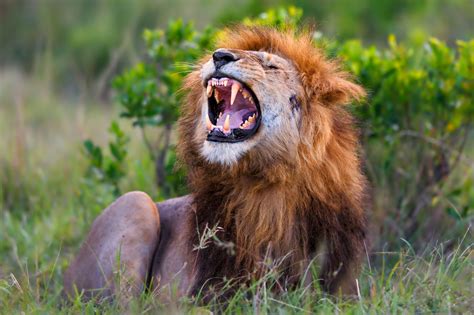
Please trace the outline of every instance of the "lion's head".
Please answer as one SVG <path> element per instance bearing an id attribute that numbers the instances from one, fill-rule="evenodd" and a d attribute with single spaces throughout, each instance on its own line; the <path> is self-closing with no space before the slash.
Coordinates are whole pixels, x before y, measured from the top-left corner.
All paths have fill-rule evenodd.
<path id="1" fill-rule="evenodd" d="M 201 153 L 210 163 L 232 164 L 237 162 L 240 157 L 251 150 L 257 151 L 267 147 L 280 147 L 290 154 L 296 150 L 300 117 L 296 96 L 303 92 L 297 72 L 291 61 L 276 54 L 263 51 L 221 48 L 213 53 L 212 57 L 202 66 L 200 74 L 203 84 L 206 89 L 206 96 L 202 105 L 202 130 L 196 132 L 196 140 L 203 143 Z"/>
<path id="2" fill-rule="evenodd" d="M 301 32 L 297 34 L 291 31 L 281 32 L 269 28 L 240 26 L 226 31 L 217 44 L 219 48 L 210 55 L 202 59 L 197 70 L 188 77 L 186 87 L 189 91 L 187 108 L 182 123 L 189 119 L 195 120 L 191 126 L 190 121 L 185 123 L 186 136 L 191 138 L 201 158 L 209 163 L 231 166 L 239 161 L 242 157 L 252 155 L 252 159 L 260 161 L 262 165 L 278 161 L 295 161 L 303 157 L 301 147 L 305 144 L 322 158 L 335 124 L 332 116 L 339 111 L 335 106 L 347 103 L 353 98 L 360 98 L 365 93 L 359 86 L 349 81 L 346 73 L 339 70 L 337 63 L 327 60 L 321 52 L 314 45 L 310 32 Z M 342 121 L 347 117 L 342 114 Z"/>

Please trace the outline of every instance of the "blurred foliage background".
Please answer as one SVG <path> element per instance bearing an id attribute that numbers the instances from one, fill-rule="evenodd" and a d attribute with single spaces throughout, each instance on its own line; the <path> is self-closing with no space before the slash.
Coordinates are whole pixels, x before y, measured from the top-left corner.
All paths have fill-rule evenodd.
<path id="1" fill-rule="evenodd" d="M 97 214 L 118 195 L 128 190 L 144 190 L 157 200 L 186 193 L 185 170 L 175 167 L 175 127 L 181 95 L 177 92 L 183 77 L 200 54 L 213 47 L 213 39 L 221 27 L 238 22 L 276 25 L 305 22 L 316 24 L 315 42 L 332 58 L 339 58 L 369 92 L 367 102 L 350 107 L 360 121 L 367 173 L 373 187 L 374 203 L 370 214 L 373 252 L 396 250 L 408 244 L 413 252 L 420 253 L 431 245 L 441 244 L 448 252 L 467 238 L 467 246 L 471 247 L 474 200 L 474 4 L 471 0 L 391 1 L 362 0 L 272 1 L 234 0 L 209 1 L 48 0 L 0 0 L 0 192 L 0 271 L 0 281 L 6 273 L 20 271 L 29 282 L 28 268 L 35 269 L 37 274 L 47 271 L 58 277 Z"/>
<path id="2" fill-rule="evenodd" d="M 342 40 L 357 38 L 368 44 L 386 45 L 387 34 L 393 34 L 401 40 L 421 41 L 429 35 L 441 39 L 451 45 L 457 40 L 465 40 L 471 37 L 474 27 L 474 4 L 469 0 L 394 1 L 361 0 L 356 2 L 349 0 L 288 1 L 268 0 L 260 1 L 252 0 L 190 1 L 142 0 L 138 1 L 120 0 L 83 0 L 79 1 L 49 0 L 0 0 L 0 41 L 2 45 L 0 51 L 0 66 L 16 66 L 23 71 L 40 75 L 55 87 L 54 91 L 70 98 L 76 98 L 82 95 L 107 96 L 110 89 L 110 80 L 114 74 L 134 63 L 142 56 L 143 44 L 141 37 L 143 29 L 163 27 L 172 19 L 181 18 L 186 21 L 193 20 L 198 30 L 210 24 L 218 27 L 237 22 L 248 16 L 254 16 L 271 7 L 284 6 L 291 4 L 303 9 L 304 19 L 316 25 L 325 36 Z"/>

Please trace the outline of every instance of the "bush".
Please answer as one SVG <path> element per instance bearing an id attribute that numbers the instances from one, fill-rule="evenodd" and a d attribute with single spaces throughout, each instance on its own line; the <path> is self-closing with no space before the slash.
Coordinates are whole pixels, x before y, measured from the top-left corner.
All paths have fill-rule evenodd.
<path id="1" fill-rule="evenodd" d="M 474 40 L 467 42 L 458 41 L 457 47 L 452 48 L 434 38 L 420 44 L 405 45 L 397 43 L 395 37 L 390 35 L 388 49 L 380 50 L 373 46 L 365 48 L 358 40 L 330 46 L 332 53 L 340 57 L 368 91 L 369 95 L 366 106 L 358 106 L 355 110 L 363 125 L 363 140 L 365 148 L 367 169 L 374 191 L 375 215 L 384 234 L 406 239 L 424 249 L 426 242 L 440 239 L 440 235 L 453 236 L 464 232 L 474 206 L 473 171 L 472 162 L 463 153 L 474 119 L 473 93 L 474 89 Z"/>
<path id="2" fill-rule="evenodd" d="M 319 33 L 314 33 L 318 43 L 332 56 L 342 59 L 347 67 L 369 91 L 368 103 L 354 107 L 354 112 L 360 119 L 363 131 L 362 138 L 366 154 L 366 168 L 373 187 L 374 203 L 374 222 L 379 226 L 385 242 L 398 242 L 399 238 L 403 238 L 417 245 L 423 245 L 449 230 L 454 238 L 464 232 L 474 206 L 473 171 L 472 162 L 463 154 L 474 119 L 473 93 L 474 89 L 474 40 L 467 42 L 458 42 L 454 49 L 435 39 L 420 43 L 399 44 L 393 36 L 389 37 L 388 48 L 364 47 L 360 41 L 334 42 L 321 38 Z M 133 125 L 141 129 L 152 158 L 156 161 L 156 177 L 161 196 L 168 197 L 185 192 L 182 171 L 176 174 L 170 169 L 175 160 L 171 137 L 178 114 L 180 100 L 179 87 L 191 64 L 206 50 L 211 49 L 216 32 L 210 27 L 203 33 L 198 32 L 190 25 L 179 20 L 169 24 L 166 30 L 145 31 L 144 35 L 147 46 L 149 58 L 117 78 L 114 85 L 123 110 L 121 116 L 131 120 Z M 245 19 L 244 23 L 271 25 L 297 25 L 302 13 L 300 9 L 292 8 L 271 10 L 254 19 Z M 158 145 L 152 145 L 146 136 L 145 128 L 151 128 L 161 133 Z"/>

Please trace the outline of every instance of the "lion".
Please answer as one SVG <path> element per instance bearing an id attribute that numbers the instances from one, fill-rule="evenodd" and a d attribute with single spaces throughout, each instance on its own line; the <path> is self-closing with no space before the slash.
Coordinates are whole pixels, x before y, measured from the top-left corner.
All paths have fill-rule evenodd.
<path id="1" fill-rule="evenodd" d="M 260 26 L 235 26 L 225 30 L 218 40 L 217 50 L 201 59 L 194 70 L 186 77 L 183 88 L 186 94 L 178 124 L 178 155 L 187 170 L 190 195 L 155 203 L 144 192 L 130 192 L 119 198 L 96 219 L 86 240 L 65 274 L 64 285 L 67 295 L 77 293 L 110 295 L 125 291 L 135 295 L 148 288 L 162 292 L 173 292 L 179 296 L 193 296 L 200 294 L 211 297 L 231 279 L 240 284 L 261 278 L 269 269 L 276 270 L 279 287 L 286 289 L 305 281 L 317 280 L 328 294 L 354 294 L 366 236 L 368 195 L 368 185 L 362 169 L 358 132 L 353 118 L 344 105 L 364 98 L 365 92 L 335 60 L 329 60 L 315 44 L 310 30 L 281 30 Z M 314 261 L 319 261 L 319 279 L 308 278 L 308 269 Z M 128 281 L 113 281 L 118 273 Z"/>

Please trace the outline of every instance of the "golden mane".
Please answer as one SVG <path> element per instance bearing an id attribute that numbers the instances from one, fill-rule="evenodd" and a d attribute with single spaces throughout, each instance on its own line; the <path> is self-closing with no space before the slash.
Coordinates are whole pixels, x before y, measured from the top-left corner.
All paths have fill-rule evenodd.
<path id="1" fill-rule="evenodd" d="M 265 27 L 236 26 L 225 31 L 217 42 L 217 48 L 263 51 L 279 55 L 291 61 L 298 72 L 305 94 L 297 96 L 301 109 L 300 137 L 296 159 L 272 159 L 272 147 L 263 153 L 250 151 L 232 168 L 207 163 L 199 154 L 199 143 L 195 143 L 193 133 L 201 116 L 203 89 L 198 70 L 187 76 L 184 88 L 187 94 L 179 124 L 179 156 L 188 169 L 190 187 L 195 199 L 197 222 L 190 222 L 201 232 L 205 225 L 219 224 L 224 230 L 220 238 L 235 243 L 235 261 L 220 256 L 211 250 L 206 253 L 206 260 L 214 259 L 236 264 L 249 271 L 255 271 L 265 256 L 282 257 L 289 254 L 291 274 L 300 273 L 300 262 L 308 259 L 309 252 L 317 250 L 315 239 L 330 242 L 329 247 L 352 246 L 356 248 L 354 255 L 359 255 L 360 238 L 343 240 L 348 244 L 342 245 L 335 240 L 339 231 L 365 225 L 364 208 L 366 181 L 361 169 L 359 154 L 358 132 L 351 116 L 342 105 L 365 96 L 364 90 L 350 80 L 350 76 L 342 70 L 338 62 L 326 58 L 321 50 L 315 47 L 310 31 L 280 30 Z M 201 267 L 201 277 L 214 276 L 217 270 Z M 344 259 L 344 248 L 337 259 Z M 203 63 L 211 57 L 205 56 Z"/>

